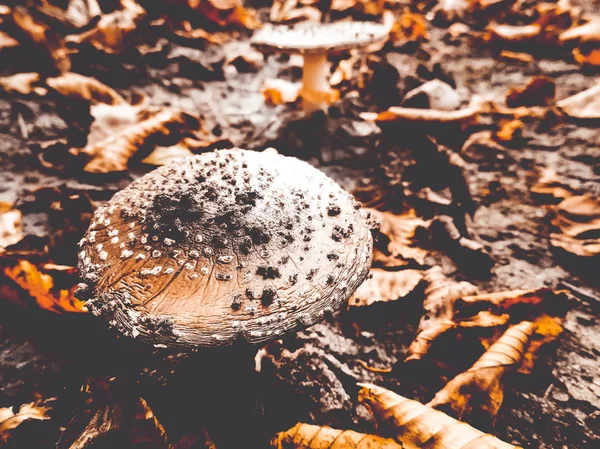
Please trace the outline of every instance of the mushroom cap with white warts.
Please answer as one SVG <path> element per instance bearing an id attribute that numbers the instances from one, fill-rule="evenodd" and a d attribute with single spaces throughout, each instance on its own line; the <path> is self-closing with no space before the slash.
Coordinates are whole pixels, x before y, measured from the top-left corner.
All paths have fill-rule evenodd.
<path id="1" fill-rule="evenodd" d="M 82 277 L 79 294 L 95 314 L 105 316 L 123 333 L 159 346 L 196 348 L 241 343 L 261 344 L 314 324 L 345 302 L 368 275 L 371 262 L 372 240 L 368 223 L 354 198 L 323 173 L 305 162 L 268 151 L 263 153 L 234 149 L 216 151 L 184 159 L 160 168 L 135 181 L 98 209 L 81 244 L 79 265 Z"/>
<path id="2" fill-rule="evenodd" d="M 303 22 L 292 25 L 266 25 L 252 36 L 252 45 L 262 51 L 278 51 L 288 53 L 300 53 L 304 54 L 319 53 L 333 53 L 346 50 L 364 48 L 379 44 L 383 44 L 389 37 L 390 30 L 388 26 L 376 22 L 356 21 L 341 21 L 329 23 Z"/>

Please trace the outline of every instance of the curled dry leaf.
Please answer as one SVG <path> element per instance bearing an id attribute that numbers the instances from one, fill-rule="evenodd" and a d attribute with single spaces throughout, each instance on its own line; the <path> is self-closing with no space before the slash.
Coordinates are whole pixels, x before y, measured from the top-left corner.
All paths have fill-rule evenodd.
<path id="1" fill-rule="evenodd" d="M 47 25 L 35 19 L 26 12 L 28 11 L 20 6 L 12 10 L 12 19 L 14 23 L 29 39 L 33 43 L 45 49 L 54 62 L 55 68 L 60 72 L 65 72 L 71 69 L 70 52 L 65 46 L 64 40 Z"/>
<path id="2" fill-rule="evenodd" d="M 29 420 L 47 420 L 51 418 L 46 415 L 48 408 L 40 406 L 33 402 L 28 404 L 24 404 L 20 406 L 19 411 L 15 414 L 12 407 L 4 408 L 0 408 L 0 443 L 6 443 L 10 437 L 11 430 L 15 429 L 23 422 Z"/>
<path id="3" fill-rule="evenodd" d="M 546 76 L 535 76 L 524 87 L 514 87 L 509 90 L 506 97 L 506 103 L 508 107 L 513 108 L 524 106 L 547 106 L 554 98 L 556 89 L 555 82 Z"/>
<path id="4" fill-rule="evenodd" d="M 18 209 L 14 209 L 12 205 L 8 203 L 0 202 L 0 252 L 2 252 L 4 248 L 20 241 L 23 236 L 22 225 L 22 214 Z"/>
<path id="5" fill-rule="evenodd" d="M 373 435 L 359 433 L 351 430 L 340 430 L 327 427 L 302 423 L 298 423 L 289 430 L 276 434 L 271 443 L 272 449 L 370 449 L 374 448 L 383 449 L 402 449 L 401 445 L 392 440 Z"/>
<path id="6" fill-rule="evenodd" d="M 509 328 L 468 370 L 460 374 L 450 381 L 427 405 L 449 414 L 461 420 L 471 422 L 484 422 L 484 415 L 486 420 L 493 421 L 503 401 L 505 376 L 508 373 L 516 370 L 522 362 L 532 337 L 536 329 L 534 322 L 524 321 Z"/>
<path id="7" fill-rule="evenodd" d="M 498 449 L 509 449 L 516 447 L 504 442 L 489 434 L 486 434 L 439 411 L 426 406 L 416 401 L 405 398 L 389 390 L 373 385 L 367 384 L 359 391 L 359 401 L 368 406 L 378 421 L 390 435 L 406 449 L 468 449 L 475 448 Z"/>
<path id="8" fill-rule="evenodd" d="M 246 8 L 241 0 L 188 0 L 188 4 L 190 8 L 198 11 L 208 20 L 222 27 L 230 25 L 239 26 L 249 29 L 257 29 L 261 24 L 256 12 L 252 9 Z"/>
<path id="9" fill-rule="evenodd" d="M 557 102 L 556 105 L 562 113 L 572 118 L 583 119 L 600 119 L 600 83 L 596 83 L 593 87 L 566 98 Z"/>
<path id="10" fill-rule="evenodd" d="M 74 267 L 46 264 L 39 267 L 26 260 L 19 260 L 17 263 L 11 266 L 4 267 L 4 275 L 16 283 L 20 288 L 34 299 L 39 307 L 43 309 L 58 313 L 69 312 L 85 312 L 87 311 L 82 302 L 78 300 L 74 297 L 74 293 L 77 283 L 77 273 Z M 61 282 L 59 286 L 55 281 L 54 276 L 60 276 Z"/>
<path id="11" fill-rule="evenodd" d="M 600 66 L 600 48 L 595 48 L 588 51 L 583 51 L 579 48 L 575 48 L 572 53 L 575 61 L 579 64 L 583 66 Z"/>
<path id="12" fill-rule="evenodd" d="M 231 148 L 235 146 L 229 139 L 210 139 L 200 140 L 193 138 L 186 137 L 176 144 L 168 147 L 157 147 L 149 156 L 142 160 L 142 163 L 159 166 L 164 165 L 174 160 L 200 153 L 204 151 L 209 151 L 216 148 Z"/>
<path id="13" fill-rule="evenodd" d="M 475 107 L 470 106 L 462 109 L 450 111 L 427 109 L 408 108 L 397 106 L 392 106 L 386 111 L 378 113 L 361 113 L 360 116 L 364 119 L 370 121 L 376 121 L 377 123 L 394 122 L 420 123 L 427 124 L 440 124 L 453 123 L 468 124 L 476 121 L 479 110 Z"/>
<path id="14" fill-rule="evenodd" d="M 14 48 L 18 47 L 20 45 L 18 41 L 9 35 L 2 31 L 0 31 L 0 51 L 5 49 Z"/>
<path id="15" fill-rule="evenodd" d="M 560 179 L 553 169 L 547 168 L 541 174 L 537 182 L 530 190 L 533 196 L 539 201 L 545 204 L 556 203 L 574 195 L 575 190 Z"/>
<path id="16" fill-rule="evenodd" d="M 566 42 L 574 41 L 581 42 L 600 42 L 600 16 L 596 16 L 591 18 L 587 23 L 573 27 L 561 33 L 559 37 L 559 41 Z"/>
<path id="17" fill-rule="evenodd" d="M 424 278 L 424 272 L 419 270 L 408 269 L 397 271 L 389 271 L 375 268 L 371 270 L 371 275 L 355 292 L 349 301 L 349 306 L 367 306 L 377 302 L 385 302 L 394 301 L 405 297 L 415 290 Z"/>
<path id="18" fill-rule="evenodd" d="M 110 441 L 112 447 L 150 447 L 158 449 L 166 449 L 170 447 L 167 443 L 167 433 L 145 400 L 137 395 L 132 386 L 128 385 L 118 378 L 99 378 L 89 380 L 83 388 L 84 393 L 88 395 L 86 403 L 91 407 L 73 418 L 57 445 L 57 449 L 84 449 L 96 446 L 101 442 Z"/>
<path id="19" fill-rule="evenodd" d="M 198 128 L 198 120 L 182 112 L 169 109 L 156 110 L 127 104 L 110 105 L 98 104 L 91 107 L 91 113 L 95 120 L 91 128 L 86 147 L 80 150 L 73 150 L 91 158 L 84 167 L 84 171 L 92 173 L 106 173 L 126 170 L 130 159 L 135 156 L 138 151 L 161 137 L 173 139 L 183 130 L 188 128 L 188 122 L 196 122 L 192 125 Z"/>
<path id="20" fill-rule="evenodd" d="M 138 24 L 146 15 L 146 11 L 134 0 L 120 0 L 121 8 L 114 11 L 108 14 L 102 15 L 95 27 L 83 33 L 69 35 L 65 40 L 66 42 L 78 45 L 84 43 L 89 43 L 97 49 L 110 54 L 121 54 L 127 49 L 126 40 L 137 30 Z"/>
<path id="21" fill-rule="evenodd" d="M 576 256 L 587 258 L 595 257 L 600 255 L 600 198 L 588 196 L 572 196 L 567 198 L 557 205 L 553 211 L 552 225 L 559 231 L 550 235 L 550 241 L 552 246 L 565 251 Z"/>
<path id="22" fill-rule="evenodd" d="M 384 23 L 390 23 L 390 34 L 392 42 L 402 42 L 415 40 L 428 39 L 427 24 L 427 20 L 420 14 L 408 11 L 405 11 L 392 21 L 390 14 L 384 15 Z"/>
<path id="23" fill-rule="evenodd" d="M 0 77 L 0 88 L 5 92 L 10 94 L 15 93 L 25 95 L 33 94 L 43 96 L 47 94 L 47 89 L 38 85 L 40 82 L 40 75 L 37 73 L 21 73 L 4 77 Z"/>
<path id="24" fill-rule="evenodd" d="M 477 293 L 477 287 L 465 281 L 456 282 L 446 277 L 440 267 L 434 267 L 426 272 L 425 281 L 428 285 L 425 290 L 425 298 L 423 303 L 424 313 L 419 323 L 416 339 L 410 344 L 406 361 L 421 359 L 428 351 L 433 341 L 440 335 L 454 325 L 453 321 L 454 313 L 454 302 L 459 298 Z"/>
<path id="25" fill-rule="evenodd" d="M 111 88 L 102 83 L 96 79 L 75 73 L 68 72 L 56 77 L 48 78 L 46 82 L 48 86 L 60 94 L 67 97 L 86 100 L 92 104 L 96 104 L 101 103 L 111 105 L 125 104 L 126 102 L 124 98 Z"/>
<path id="26" fill-rule="evenodd" d="M 265 100 L 268 104 L 277 105 L 288 103 L 296 102 L 300 94 L 301 86 L 301 83 L 294 83 L 280 79 L 268 79 L 263 84 L 261 92 Z"/>
<path id="27" fill-rule="evenodd" d="M 372 209 L 366 209 L 372 219 L 381 224 L 377 233 L 377 241 L 374 247 L 373 266 L 398 267 L 410 265 L 423 265 L 425 258 L 428 252 L 416 245 L 415 233 L 419 227 L 426 227 L 428 222 L 415 216 L 414 212 L 410 212 L 404 215 L 398 215 L 388 212 L 382 212 Z"/>

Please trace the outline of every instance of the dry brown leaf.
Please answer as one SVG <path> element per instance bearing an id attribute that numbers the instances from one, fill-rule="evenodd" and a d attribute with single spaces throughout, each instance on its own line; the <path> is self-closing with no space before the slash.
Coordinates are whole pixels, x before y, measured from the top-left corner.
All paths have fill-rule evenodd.
<path id="1" fill-rule="evenodd" d="M 516 139 L 521 137 L 523 126 L 522 120 L 517 119 L 512 120 L 505 120 L 501 122 L 500 129 L 494 133 L 495 140 L 496 140 L 502 143 L 512 142 Z"/>
<path id="2" fill-rule="evenodd" d="M 14 208 L 10 203 L 0 202 L 0 252 L 2 252 L 4 248 L 20 241 L 23 236 L 22 223 L 22 215 L 20 211 Z"/>
<path id="3" fill-rule="evenodd" d="M 559 37 L 559 41 L 566 42 L 574 41 L 583 42 L 600 42 L 600 16 L 590 18 L 590 19 L 587 23 L 573 27 L 561 33 Z"/>
<path id="4" fill-rule="evenodd" d="M 388 212 L 381 212 L 374 209 L 365 209 L 374 221 L 380 223 L 378 234 L 378 240 L 374 247 L 373 266 L 398 267 L 404 266 L 412 264 L 423 265 L 428 252 L 416 245 L 415 238 L 415 233 L 418 227 L 426 227 L 428 222 L 415 216 L 414 211 L 408 213 L 403 215 L 398 215 Z"/>
<path id="5" fill-rule="evenodd" d="M 575 61 L 579 64 L 583 66 L 600 66 L 600 48 L 595 48 L 588 51 L 584 53 L 578 48 L 573 49 L 573 56 Z"/>
<path id="6" fill-rule="evenodd" d="M 4 268 L 4 274 L 13 281 L 28 294 L 35 299 L 40 308 L 58 313 L 69 312 L 85 312 L 87 311 L 82 302 L 76 299 L 73 294 L 76 289 L 77 279 L 77 272 L 76 268 L 72 267 L 47 264 L 39 267 L 26 260 L 20 260 L 15 265 Z M 59 271 L 62 279 L 66 273 L 72 282 L 70 286 L 56 286 L 52 274 Z"/>
<path id="7" fill-rule="evenodd" d="M 505 59 L 513 60 L 522 62 L 529 63 L 533 62 L 534 60 L 533 56 L 527 53 L 510 51 L 508 50 L 502 50 L 499 55 L 501 57 Z"/>
<path id="8" fill-rule="evenodd" d="M 420 321 L 416 337 L 410 346 L 407 354 L 406 361 L 419 360 L 427 354 L 432 343 L 437 337 L 456 325 L 453 321 L 454 315 L 454 302 L 459 298 L 477 293 L 477 287 L 465 281 L 456 282 L 446 277 L 440 267 L 434 267 L 426 272 L 425 281 L 428 285 L 425 290 L 425 297 L 423 307 L 425 312 Z"/>
<path id="9" fill-rule="evenodd" d="M 550 236 L 551 245 L 555 247 L 563 250 L 576 256 L 590 258 L 600 255 L 600 198 L 596 198 L 588 196 L 571 196 L 560 203 L 554 208 L 553 212 L 552 225 L 560 231 L 559 233 L 552 233 Z"/>
<path id="10" fill-rule="evenodd" d="M 47 85 L 62 95 L 67 97 L 86 100 L 92 104 L 104 103 L 110 105 L 115 105 L 127 103 L 124 98 L 111 88 L 102 83 L 96 79 L 75 73 L 68 72 L 56 77 L 46 79 Z"/>
<path id="11" fill-rule="evenodd" d="M 493 23 L 487 27 L 488 35 L 486 36 L 486 40 L 495 41 L 505 41 L 513 43 L 518 42 L 516 43 L 530 42 L 538 38 L 542 31 L 542 28 L 540 24 L 521 25 L 513 25 Z"/>
<path id="12" fill-rule="evenodd" d="M 134 0 L 120 0 L 121 8 L 114 11 L 108 14 L 102 15 L 95 27 L 81 34 L 73 34 L 66 37 L 65 41 L 74 44 L 89 43 L 97 49 L 110 54 L 121 54 L 127 49 L 126 40 L 137 30 L 138 24 L 146 15 L 146 11 Z"/>
<path id="13" fill-rule="evenodd" d="M 533 196 L 534 196 L 545 204 L 554 203 L 567 198 L 573 196 L 574 192 L 573 188 L 566 184 L 559 178 L 554 170 L 547 167 L 541 174 L 537 182 L 530 190 Z"/>
<path id="14" fill-rule="evenodd" d="M 50 410 L 46 407 L 41 407 L 33 402 L 31 403 L 21 405 L 18 412 L 15 414 L 12 407 L 4 408 L 0 408 L 0 443 L 6 443 L 10 437 L 10 431 L 18 427 L 23 422 L 29 420 L 47 420 L 51 418 L 45 414 Z"/>
<path id="15" fill-rule="evenodd" d="M 391 27 L 390 35 L 393 42 L 401 42 L 413 40 L 420 40 L 428 38 L 427 25 L 427 20 L 420 14 L 408 11 L 406 11 L 395 18 Z M 390 19 L 388 19 L 388 23 L 392 23 Z"/>
<path id="16" fill-rule="evenodd" d="M 415 290 L 423 279 L 424 275 L 423 271 L 411 269 L 396 271 L 388 271 L 375 268 L 371 270 L 371 275 L 355 292 L 348 302 L 348 306 L 367 306 L 377 302 L 385 302 L 394 301 L 405 297 Z"/>
<path id="17" fill-rule="evenodd" d="M 457 286 L 448 285 L 448 280 L 443 278 L 439 272 L 429 272 L 431 285 L 440 285 L 439 296 L 435 302 L 427 298 L 431 294 L 425 289 L 426 299 L 423 306 L 432 311 L 428 318 L 423 318 L 420 323 L 418 335 L 411 344 L 407 353 L 406 361 L 421 360 L 430 352 L 432 345 L 445 336 L 451 336 L 450 331 L 458 329 L 489 330 L 499 329 L 510 321 L 534 320 L 546 313 L 551 314 L 561 314 L 566 307 L 563 292 L 545 288 L 530 290 L 518 290 L 479 294 L 468 293 L 473 289 L 469 283 L 462 283 Z M 442 295 L 447 288 L 454 288 L 447 294 L 449 299 Z M 488 346 L 488 342 L 484 338 L 481 342 L 484 346 Z M 467 293 L 462 293 L 463 288 Z"/>
<path id="18" fill-rule="evenodd" d="M 301 83 L 294 83 L 280 79 L 267 79 L 263 84 L 261 91 L 263 96 L 268 104 L 277 105 L 288 103 L 292 103 L 298 100 L 301 88 Z"/>
<path id="19" fill-rule="evenodd" d="M 398 106 L 392 106 L 388 110 L 378 113 L 361 113 L 360 116 L 367 121 L 386 122 L 409 122 L 432 124 L 457 123 L 467 124 L 476 121 L 479 112 L 478 108 L 470 106 L 459 110 L 451 111 L 428 109 L 407 108 Z"/>
<path id="20" fill-rule="evenodd" d="M 557 102 L 556 106 L 560 109 L 562 113 L 572 118 L 585 119 L 600 119 L 600 83 L 596 83 L 593 87 L 566 98 Z"/>
<path id="21" fill-rule="evenodd" d="M 187 121 L 198 121 L 184 112 L 167 109 L 157 110 L 126 104 L 110 105 L 98 104 L 91 107 L 91 114 L 95 119 L 90 130 L 86 147 L 80 150 L 72 150 L 91 158 L 84 167 L 84 171 L 92 173 L 106 173 L 126 170 L 130 160 L 137 152 L 157 138 L 167 136 L 171 138 L 179 131 L 187 128 Z"/>
<path id="22" fill-rule="evenodd" d="M 444 20 L 445 21 L 455 21 L 464 18 L 471 8 L 472 4 L 472 0 L 438 0 L 437 4 L 432 11 L 436 17 Z"/>
<path id="23" fill-rule="evenodd" d="M 271 448 L 276 449 L 375 449 L 400 449 L 403 447 L 391 439 L 387 439 L 374 435 L 363 434 L 350 430 L 340 430 L 323 426 L 319 426 L 303 423 L 298 423 L 289 430 L 276 434 L 271 441 Z"/>
<path id="24" fill-rule="evenodd" d="M 157 147 L 149 156 L 142 160 L 142 163 L 159 166 L 164 165 L 178 159 L 200 153 L 204 151 L 209 151 L 215 148 L 231 148 L 235 145 L 227 139 L 213 139 L 197 140 L 197 138 L 190 138 L 186 137 L 176 144 L 168 147 Z"/>
<path id="25" fill-rule="evenodd" d="M 194 28 L 189 21 L 182 21 L 179 25 L 173 32 L 176 36 L 186 41 L 188 45 L 193 47 L 197 45 L 199 41 L 214 44 L 223 44 L 231 37 L 225 33 L 221 32 L 210 33 L 202 28 Z"/>
<path id="26" fill-rule="evenodd" d="M 506 97 L 506 103 L 508 107 L 513 108 L 524 106 L 547 106 L 554 98 L 556 89 L 555 82 L 546 76 L 535 76 L 524 87 L 514 87 L 509 90 Z"/>
<path id="27" fill-rule="evenodd" d="M 379 423 L 406 449 L 468 449 L 475 448 L 498 449 L 511 449 L 516 447 L 498 439 L 490 434 L 486 434 L 437 410 L 428 407 L 416 401 L 405 398 L 391 391 L 374 385 L 365 384 L 359 393 L 359 401 L 369 407 Z"/>
<path id="28" fill-rule="evenodd" d="M 36 84 L 40 83 L 40 75 L 37 73 L 20 73 L 13 75 L 4 77 L 0 77 L 0 88 L 7 93 L 16 93 L 24 95 L 28 95 L 32 93 L 36 95 L 43 96 L 47 94 L 47 89 L 36 85 Z"/>
<path id="29" fill-rule="evenodd" d="M 15 48 L 19 46 L 20 45 L 18 41 L 9 35 L 2 31 L 0 31 L 0 50 L 2 50 L 10 48 Z"/>
<path id="30" fill-rule="evenodd" d="M 15 24 L 33 43 L 45 49 L 53 60 L 56 68 L 60 72 L 65 72 L 71 69 L 70 52 L 65 46 L 64 40 L 47 25 L 35 19 L 23 8 L 18 7 L 12 10 L 12 19 Z"/>
<path id="31" fill-rule="evenodd" d="M 536 325 L 528 321 L 524 321 L 507 329 L 505 333 L 477 360 L 473 366 L 450 381 L 427 405 L 449 414 L 461 420 L 470 422 L 474 420 L 481 422 L 483 415 L 492 422 L 503 402 L 505 374 L 516 370 L 521 363 L 530 341 L 536 329 Z"/>
<path id="32" fill-rule="evenodd" d="M 261 24 L 256 11 L 245 7 L 241 0 L 188 0 L 188 4 L 190 8 L 198 11 L 210 21 L 222 27 L 230 25 L 235 25 L 250 29 L 257 29 Z"/>
<path id="33" fill-rule="evenodd" d="M 343 82 L 351 80 L 353 76 L 353 69 L 354 65 L 358 60 L 358 55 L 353 55 L 348 59 L 340 61 L 337 66 L 335 70 L 332 74 L 329 81 L 330 85 L 337 86 Z"/>

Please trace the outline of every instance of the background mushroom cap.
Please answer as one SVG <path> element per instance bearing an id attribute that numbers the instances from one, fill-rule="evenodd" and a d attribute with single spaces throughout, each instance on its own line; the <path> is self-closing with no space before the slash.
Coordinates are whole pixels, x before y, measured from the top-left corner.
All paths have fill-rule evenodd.
<path id="1" fill-rule="evenodd" d="M 266 25 L 252 37 L 252 45 L 263 51 L 277 51 L 291 53 L 325 53 L 365 47 L 384 42 L 388 39 L 390 30 L 387 26 L 374 22 L 344 21 L 330 23 L 304 22 L 292 25 Z"/>
<path id="2" fill-rule="evenodd" d="M 160 168 L 135 181 L 98 209 L 81 244 L 79 264 L 84 283 L 80 287 L 80 297 L 87 299 L 93 313 L 106 316 L 123 333 L 158 345 L 192 347 L 225 345 L 240 341 L 254 344 L 263 343 L 316 323 L 339 307 L 367 277 L 371 262 L 372 240 L 368 223 L 354 198 L 322 172 L 300 160 L 270 152 L 257 152 L 235 149 L 217 151 L 188 158 Z"/>

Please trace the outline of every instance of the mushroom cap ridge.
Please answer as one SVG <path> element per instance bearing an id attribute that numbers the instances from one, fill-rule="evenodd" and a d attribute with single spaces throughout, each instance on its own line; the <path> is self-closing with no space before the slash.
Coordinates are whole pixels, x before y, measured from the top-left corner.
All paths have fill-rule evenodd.
<path id="1" fill-rule="evenodd" d="M 235 149 L 216 151 L 180 160 L 155 170 L 135 181 L 96 211 L 87 233 L 80 243 L 79 266 L 83 281 L 79 293 L 94 314 L 106 316 L 122 333 L 158 345 L 193 348 L 228 345 L 238 342 L 261 344 L 314 324 L 343 304 L 368 275 L 372 256 L 372 239 L 368 223 L 354 198 L 321 171 L 295 158 L 272 153 Z"/>
<path id="2" fill-rule="evenodd" d="M 301 53 L 305 54 L 318 53 L 330 53 L 358 48 L 362 48 L 385 42 L 389 37 L 390 29 L 381 23 L 362 21 L 339 21 L 328 23 L 302 22 L 292 25 L 266 25 L 252 36 L 252 45 L 262 51 L 277 51 L 289 53 Z"/>

